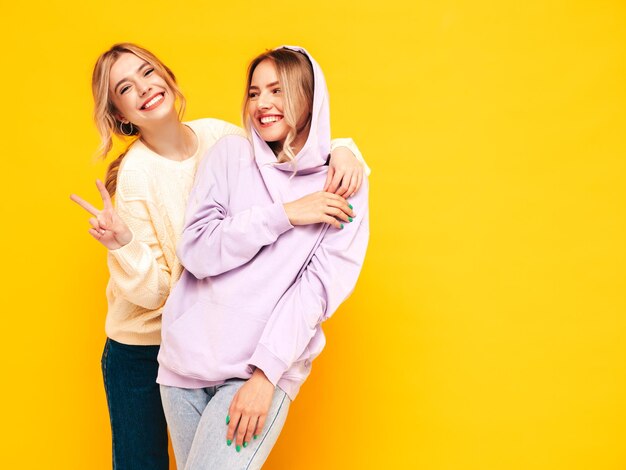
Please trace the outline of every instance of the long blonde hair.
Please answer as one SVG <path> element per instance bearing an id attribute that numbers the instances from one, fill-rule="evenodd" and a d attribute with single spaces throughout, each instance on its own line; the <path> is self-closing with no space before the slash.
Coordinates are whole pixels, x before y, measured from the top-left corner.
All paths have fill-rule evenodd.
<path id="1" fill-rule="evenodd" d="M 129 136 L 136 137 L 130 143 L 126 150 L 109 165 L 105 180 L 105 186 L 111 195 L 115 194 L 118 171 L 123 159 L 131 145 L 140 135 L 141 130 L 135 125 L 122 129 L 123 124 L 116 116 L 117 111 L 110 97 L 109 83 L 110 71 L 113 65 L 120 56 L 125 53 L 131 53 L 145 61 L 155 68 L 156 73 L 163 78 L 174 94 L 179 104 L 179 119 L 182 119 L 186 105 L 186 101 L 176 82 L 175 76 L 171 70 L 149 51 L 135 44 L 129 43 L 120 43 L 114 45 L 107 51 L 100 55 L 94 67 L 92 78 L 92 91 L 94 99 L 94 121 L 101 139 L 101 143 L 97 152 L 98 157 L 104 159 L 110 151 L 113 145 L 112 136 L 114 134 L 123 139 Z"/>
<path id="2" fill-rule="evenodd" d="M 314 77 L 312 65 L 305 54 L 285 48 L 281 48 L 262 53 L 251 61 L 248 67 L 246 84 L 242 112 L 242 120 L 249 136 L 251 132 L 251 121 L 248 112 L 248 105 L 250 100 L 249 93 L 253 74 L 257 66 L 265 60 L 271 60 L 276 68 L 278 77 L 284 98 L 284 118 L 289 130 L 282 148 L 276 148 L 269 144 L 276 153 L 278 162 L 285 162 L 294 161 L 295 156 L 291 145 L 297 137 L 298 133 L 304 130 L 310 123 L 314 92 Z M 304 114 L 308 115 L 306 123 L 298 129 L 298 124 Z"/>

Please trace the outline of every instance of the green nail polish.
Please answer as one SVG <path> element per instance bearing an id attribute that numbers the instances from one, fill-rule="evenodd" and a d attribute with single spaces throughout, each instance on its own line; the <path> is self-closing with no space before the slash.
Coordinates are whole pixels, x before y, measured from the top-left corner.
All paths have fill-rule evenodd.
<path id="1" fill-rule="evenodd" d="M 227 439 L 227 444 L 229 447 L 232 443 L 232 440 L 231 439 Z"/>
<path id="2" fill-rule="evenodd" d="M 343 223 L 342 225 L 341 223 L 340 228 L 343 229 L 344 227 Z"/>
<path id="3" fill-rule="evenodd" d="M 248 442 L 244 442 L 243 445 L 244 449 L 245 448 L 248 446 Z"/>
<path id="4" fill-rule="evenodd" d="M 349 205 L 349 208 L 352 209 L 353 209 L 353 207 L 350 203 Z"/>
<path id="5" fill-rule="evenodd" d="M 230 421 L 230 417 L 231 416 L 227 415 L 226 420 L 226 424 L 228 425 Z"/>
<path id="6" fill-rule="evenodd" d="M 241 446 L 239 445 L 236 446 L 236 451 L 239 452 L 240 452 L 241 448 Z"/>
<path id="7" fill-rule="evenodd" d="M 254 435 L 253 438 L 256 440 L 258 437 L 258 435 Z"/>
<path id="8" fill-rule="evenodd" d="M 353 218 L 351 217 L 349 217 L 349 222 L 352 222 L 353 220 Z"/>

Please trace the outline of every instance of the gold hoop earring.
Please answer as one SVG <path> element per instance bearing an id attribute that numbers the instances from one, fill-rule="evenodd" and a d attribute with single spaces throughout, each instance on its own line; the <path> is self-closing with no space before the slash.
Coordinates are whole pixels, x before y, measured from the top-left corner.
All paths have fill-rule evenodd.
<path id="1" fill-rule="evenodd" d="M 129 121 L 128 123 L 120 122 L 119 128 L 121 133 L 126 136 L 130 136 L 133 135 L 134 131 L 133 125 L 132 122 Z M 126 133 L 124 130 L 124 125 L 126 124 L 130 124 L 130 129 L 129 133 Z"/>

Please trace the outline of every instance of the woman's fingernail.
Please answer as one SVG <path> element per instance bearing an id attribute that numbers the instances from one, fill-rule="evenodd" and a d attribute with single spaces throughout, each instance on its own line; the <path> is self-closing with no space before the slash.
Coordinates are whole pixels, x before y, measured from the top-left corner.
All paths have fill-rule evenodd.
<path id="1" fill-rule="evenodd" d="M 349 217 L 349 222 L 352 222 L 353 220 L 353 218 L 351 217 Z"/>
<path id="2" fill-rule="evenodd" d="M 254 435 L 253 438 L 256 440 L 258 437 L 258 435 Z"/>
<path id="3" fill-rule="evenodd" d="M 230 417 L 231 416 L 227 415 L 226 420 L 226 424 L 228 425 L 230 421 Z"/>
<path id="4" fill-rule="evenodd" d="M 231 439 L 227 439 L 227 446 L 230 446 L 232 444 L 232 440 Z"/>
<path id="5" fill-rule="evenodd" d="M 352 209 L 353 209 L 353 207 L 350 203 L 349 205 L 349 208 Z"/>
<path id="6" fill-rule="evenodd" d="M 241 446 L 239 445 L 236 446 L 236 451 L 239 452 L 240 452 L 241 448 Z"/>
<path id="7" fill-rule="evenodd" d="M 244 449 L 245 448 L 248 446 L 248 442 L 244 442 L 243 445 Z"/>
<path id="8" fill-rule="evenodd" d="M 340 228 L 343 229 L 344 227 L 344 225 L 342 224 L 340 224 Z"/>

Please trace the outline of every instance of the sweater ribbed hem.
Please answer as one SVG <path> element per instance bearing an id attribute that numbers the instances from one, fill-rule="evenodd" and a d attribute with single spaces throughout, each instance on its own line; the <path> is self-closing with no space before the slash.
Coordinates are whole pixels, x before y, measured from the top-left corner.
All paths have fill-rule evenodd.
<path id="1" fill-rule="evenodd" d="M 115 331 L 106 331 L 107 336 L 115 341 L 123 344 L 147 346 L 157 345 L 161 345 L 161 332 L 160 331 L 148 332 Z"/>

